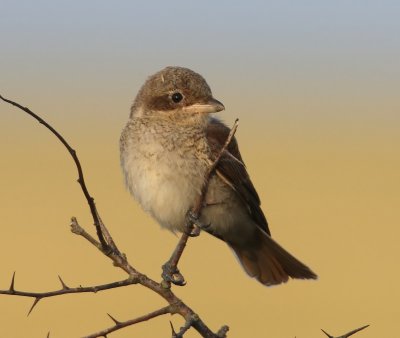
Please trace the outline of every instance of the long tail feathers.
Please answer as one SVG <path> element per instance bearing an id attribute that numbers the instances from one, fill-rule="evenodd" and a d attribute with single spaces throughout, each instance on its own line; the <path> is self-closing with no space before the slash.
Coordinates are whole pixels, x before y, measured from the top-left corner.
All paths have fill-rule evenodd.
<path id="1" fill-rule="evenodd" d="M 260 231 L 260 243 L 255 247 L 244 247 L 238 246 L 228 243 L 232 248 L 236 254 L 244 269 L 250 277 L 255 278 L 261 283 L 268 286 L 284 283 L 288 281 L 289 277 L 297 279 L 316 279 L 317 275 L 309 268 L 298 260 L 283 248 L 268 235 Z"/>

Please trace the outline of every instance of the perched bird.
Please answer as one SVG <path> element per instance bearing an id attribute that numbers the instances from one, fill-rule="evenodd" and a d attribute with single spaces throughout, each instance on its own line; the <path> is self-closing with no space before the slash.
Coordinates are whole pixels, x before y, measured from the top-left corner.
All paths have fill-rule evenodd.
<path id="1" fill-rule="evenodd" d="M 192 207 L 201 191 L 207 169 L 222 148 L 231 129 L 210 114 L 224 110 L 224 105 L 213 97 L 209 86 L 203 77 L 190 69 L 179 67 L 167 67 L 148 78 L 139 91 L 131 108 L 130 116 L 120 138 L 120 157 L 127 187 L 146 212 L 150 213 L 162 226 L 174 232 L 185 231 L 186 215 Z M 238 148 L 237 142 L 234 138 L 217 165 L 216 172 L 211 178 L 199 221 L 208 225 L 205 230 L 212 235 L 224 241 L 232 248 L 247 274 L 265 285 L 279 284 L 287 281 L 289 277 L 301 279 L 315 279 L 316 275 L 307 267 L 284 249 L 272 239 L 266 219 L 260 207 L 260 200 L 247 172 Z"/>

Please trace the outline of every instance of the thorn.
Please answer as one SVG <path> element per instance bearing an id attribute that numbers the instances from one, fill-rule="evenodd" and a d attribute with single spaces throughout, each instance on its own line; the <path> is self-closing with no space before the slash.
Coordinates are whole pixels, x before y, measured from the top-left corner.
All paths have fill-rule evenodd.
<path id="1" fill-rule="evenodd" d="M 41 299 L 42 298 L 36 297 L 27 315 L 28 317 L 30 314 Z"/>
<path id="2" fill-rule="evenodd" d="M 70 289 L 64 282 L 60 276 L 59 274 L 58 277 L 61 283 L 63 291 L 64 290 L 68 290 Z"/>
<path id="3" fill-rule="evenodd" d="M 10 293 L 11 292 L 14 292 L 15 291 L 14 286 L 15 280 L 15 276 L 16 272 L 14 270 L 13 274 L 11 284 L 9 288 Z"/>
<path id="4" fill-rule="evenodd" d="M 109 317 L 116 325 L 120 325 L 122 323 L 116 319 L 108 313 L 107 314 Z"/>
<path id="5" fill-rule="evenodd" d="M 327 337 L 328 336 L 330 338 L 334 338 L 334 337 L 330 335 L 325 331 L 322 329 L 320 330 L 325 333 Z"/>
<path id="6" fill-rule="evenodd" d="M 370 326 L 368 325 L 366 325 L 364 326 L 349 332 L 342 337 L 345 337 L 346 338 L 351 336 L 356 333 Z"/>
<path id="7" fill-rule="evenodd" d="M 177 336 L 176 331 L 174 329 L 173 325 L 171 321 L 169 321 L 170 323 L 170 325 L 172 333 L 172 338 L 176 338 Z"/>
<path id="8" fill-rule="evenodd" d="M 343 335 L 337 338 L 347 338 L 364 329 L 368 327 L 369 327 L 369 325 L 365 325 L 365 326 L 359 328 L 351 331 Z M 330 338 L 336 338 L 330 335 L 325 331 L 322 329 L 321 328 L 322 332 L 323 332 Z"/>

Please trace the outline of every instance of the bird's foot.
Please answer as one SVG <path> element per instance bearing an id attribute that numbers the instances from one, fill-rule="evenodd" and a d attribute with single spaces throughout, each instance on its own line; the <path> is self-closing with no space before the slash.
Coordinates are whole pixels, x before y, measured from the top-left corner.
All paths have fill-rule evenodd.
<path id="1" fill-rule="evenodd" d="M 162 268 L 162 279 L 168 283 L 171 283 L 178 286 L 182 286 L 186 285 L 186 282 L 183 276 L 180 272 L 176 266 L 173 266 L 169 261 L 163 265 Z"/>
<path id="2" fill-rule="evenodd" d="M 207 224 L 204 224 L 200 222 L 198 215 L 189 210 L 186 217 L 187 219 L 187 223 L 186 221 L 188 233 L 187 231 L 188 236 L 192 237 L 196 237 L 200 235 L 201 230 L 205 230 L 210 227 L 211 223 Z"/>

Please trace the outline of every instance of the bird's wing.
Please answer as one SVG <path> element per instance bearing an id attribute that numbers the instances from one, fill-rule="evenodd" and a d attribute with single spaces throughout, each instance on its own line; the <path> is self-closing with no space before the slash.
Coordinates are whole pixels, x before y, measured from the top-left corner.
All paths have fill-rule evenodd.
<path id="1" fill-rule="evenodd" d="M 236 139 L 233 138 L 227 149 L 222 155 L 218 163 L 216 170 L 217 175 L 237 193 L 240 198 L 247 207 L 249 213 L 255 222 L 259 227 L 270 235 L 268 224 L 260 205 L 260 199 L 251 181 L 241 157 Z M 218 154 L 225 143 L 229 135 L 230 129 L 220 121 L 214 118 L 211 118 L 207 127 L 207 137 L 214 159 Z"/>

